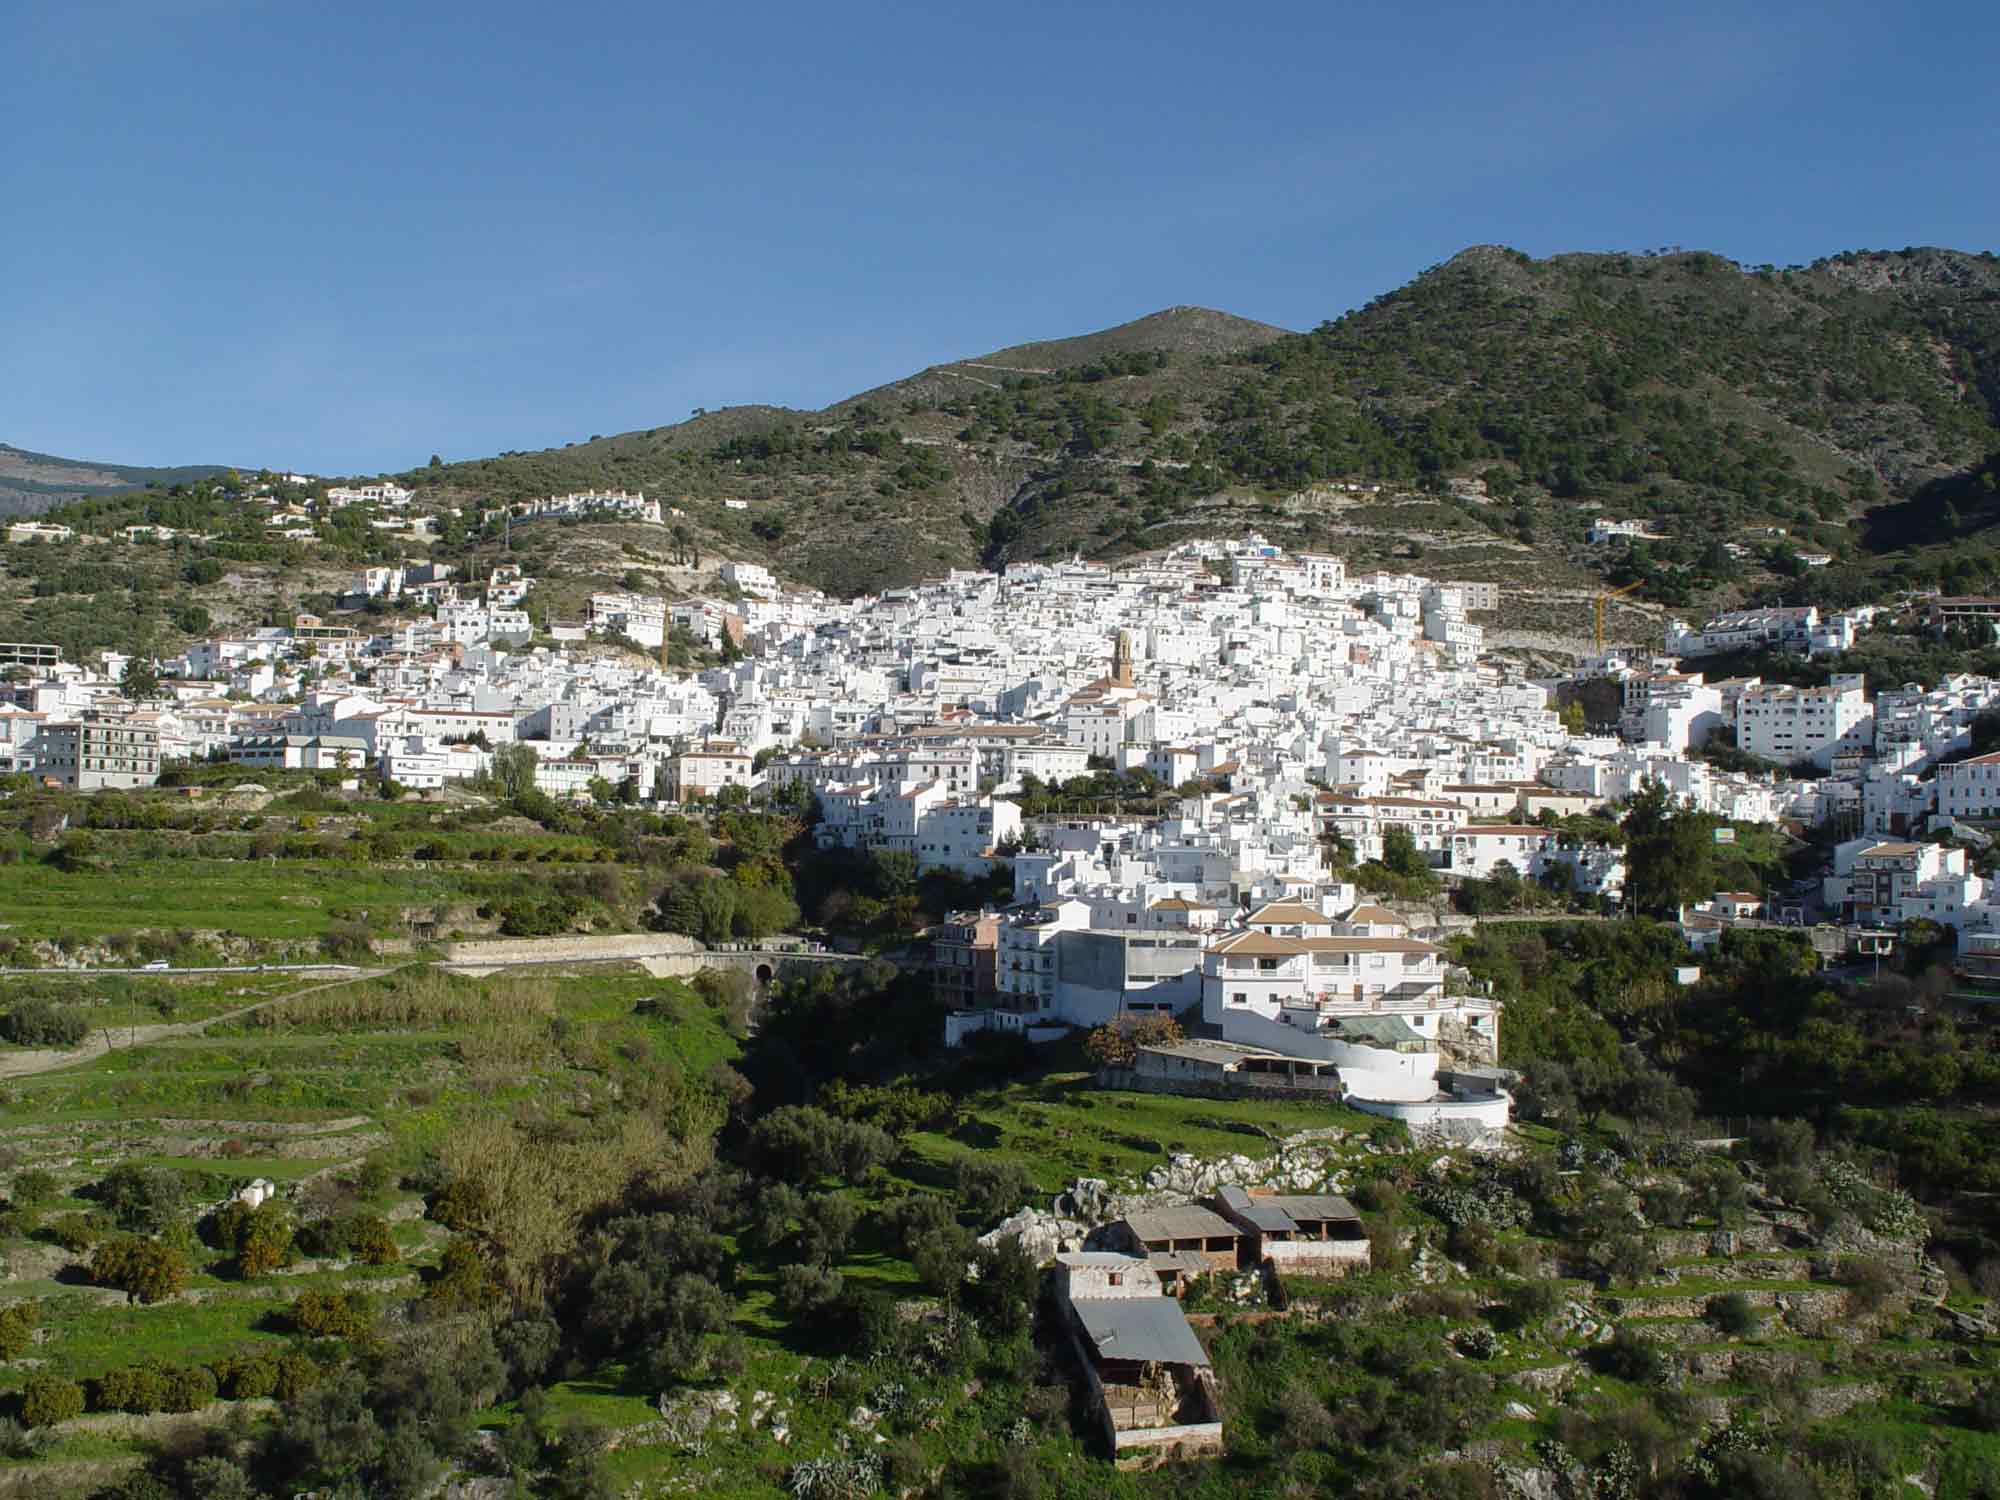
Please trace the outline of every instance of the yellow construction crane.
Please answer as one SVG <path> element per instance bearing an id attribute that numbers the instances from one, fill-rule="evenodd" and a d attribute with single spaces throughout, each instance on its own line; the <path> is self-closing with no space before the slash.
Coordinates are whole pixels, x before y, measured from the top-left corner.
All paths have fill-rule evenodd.
<path id="1" fill-rule="evenodd" d="M 1642 588 L 1645 580 L 1640 580 L 1614 590 L 1601 591 L 1594 600 L 1595 638 L 1596 652 L 1602 656 L 1605 644 L 1606 605 L 1611 601 Z"/>

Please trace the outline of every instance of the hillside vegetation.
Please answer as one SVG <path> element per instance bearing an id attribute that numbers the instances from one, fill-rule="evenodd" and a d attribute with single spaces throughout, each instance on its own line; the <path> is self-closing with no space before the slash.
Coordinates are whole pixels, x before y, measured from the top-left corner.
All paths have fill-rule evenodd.
<path id="1" fill-rule="evenodd" d="M 407 471 L 422 510 L 458 510 L 439 555 L 500 544 L 480 516 L 502 502 L 585 489 L 643 489 L 676 508 L 671 549 L 606 534 L 589 558 L 571 555 L 596 532 L 566 530 L 559 552 L 581 595 L 632 567 L 672 570 L 683 556 L 763 560 L 786 577 L 842 594 L 897 585 L 957 567 L 1080 553 L 1107 559 L 1197 536 L 1260 530 L 1286 546 L 1337 550 L 1358 567 L 1414 568 L 1437 577 L 1521 579 L 1580 598 L 1604 580 L 1639 585 L 1635 599 L 1679 610 L 1750 601 L 1846 603 L 1899 586 L 1990 587 L 2000 576 L 1992 529 L 2000 520 L 2000 258 L 1942 249 L 1844 253 L 1802 268 L 1745 267 L 1707 252 L 1530 256 L 1485 245 L 1468 250 L 1363 308 L 1299 334 L 1205 309 L 1181 306 L 1083 337 L 1021 345 L 933 367 L 810 413 L 760 405 L 699 412 L 683 423 Z M 1585 533 L 1597 515 L 1649 521 L 1659 540 L 1589 546 Z M 71 482 L 132 480 L 145 472 L 71 467 Z M 55 484 L 68 460 L 42 460 L 26 483 Z M 0 487 L 10 461 L 40 458 L 0 448 Z M 1808 567 L 1799 552 L 1832 554 L 1833 567 Z"/>
<path id="2" fill-rule="evenodd" d="M 2000 260 L 1950 251 L 1855 252 L 1794 269 L 1746 268 L 1709 253 L 1565 255 L 1539 261 L 1501 247 L 1475 247 L 1359 310 L 1300 335 L 1197 308 L 1176 308 L 1080 339 L 1026 345 L 935 367 L 812 414 L 743 407 L 644 432 L 417 471 L 405 477 L 440 493 L 505 499 L 593 485 L 649 489 L 679 503 L 721 548 L 766 557 L 787 573 L 840 591 L 905 581 L 948 566 L 1068 553 L 1110 555 L 1254 524 L 1290 544 L 1334 546 L 1364 564 L 1427 555 L 1427 571 L 1501 577 L 1531 555 L 1577 577 L 1643 578 L 1660 601 L 1786 588 L 1800 546 L 1874 569 L 1886 554 L 1962 541 L 1996 520 L 1992 455 L 2000 451 Z M 1585 548 L 1583 532 L 1598 513 L 1651 518 L 1668 540 L 1630 551 Z M 1751 553 L 1738 560 L 1719 545 L 1734 537 Z"/>
<path id="3" fill-rule="evenodd" d="M 122 491 L 151 484 L 170 485 L 211 477 L 226 472 L 219 466 L 201 465 L 172 468 L 149 468 L 70 459 L 29 451 L 0 442 L 0 515 L 32 514 L 72 500 Z"/>

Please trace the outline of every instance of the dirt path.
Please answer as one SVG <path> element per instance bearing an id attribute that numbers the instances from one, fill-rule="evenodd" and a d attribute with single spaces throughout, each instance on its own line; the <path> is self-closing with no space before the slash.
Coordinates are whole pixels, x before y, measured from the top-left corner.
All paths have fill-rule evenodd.
<path id="1" fill-rule="evenodd" d="M 90 1062 L 116 1048 L 136 1047 L 176 1038 L 202 1036 L 208 1026 L 229 1022 L 270 1006 L 283 1004 L 316 992 L 383 977 L 394 969 L 369 969 L 261 1000 L 199 1021 L 99 1028 L 75 1049 L 32 1049 L 0 1055 L 0 1079 L 24 1077 Z"/>

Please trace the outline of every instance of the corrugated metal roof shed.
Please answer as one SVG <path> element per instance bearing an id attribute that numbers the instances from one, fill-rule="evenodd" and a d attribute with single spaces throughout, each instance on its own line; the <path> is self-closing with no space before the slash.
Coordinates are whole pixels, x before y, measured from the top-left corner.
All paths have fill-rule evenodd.
<path id="1" fill-rule="evenodd" d="M 1263 1202 L 1253 1202 L 1239 1212 L 1242 1217 L 1260 1231 L 1269 1232 L 1289 1231 L 1296 1227 L 1292 1217 L 1283 1209 L 1267 1201 Z"/>
<path id="2" fill-rule="evenodd" d="M 1131 1214 L 1124 1220 L 1141 1241 L 1202 1238 L 1240 1235 L 1238 1228 L 1209 1209 L 1189 1205 Z"/>
<path id="3" fill-rule="evenodd" d="M 1293 1219 L 1322 1220 L 1358 1220 L 1360 1216 L 1348 1199 L 1338 1195 L 1323 1194 L 1319 1195 L 1282 1195 L 1260 1200 L 1264 1204 L 1276 1208 Z"/>
<path id="4" fill-rule="evenodd" d="M 1208 1366 L 1209 1360 L 1176 1301 L 1168 1297 L 1076 1300 L 1071 1304 L 1100 1358 Z"/>

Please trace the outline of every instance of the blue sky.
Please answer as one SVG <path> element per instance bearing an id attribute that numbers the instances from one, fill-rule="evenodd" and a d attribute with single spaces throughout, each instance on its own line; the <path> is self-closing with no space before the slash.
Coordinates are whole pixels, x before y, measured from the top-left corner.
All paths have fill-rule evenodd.
<path id="1" fill-rule="evenodd" d="M 1505 242 L 1534 253 L 1679 245 L 1780 265 L 1854 247 L 2000 247 L 2000 115 L 1989 106 L 2000 7 L 1978 4 L 1602 4 L 1041 2 L 972 6 L 691 5 L 351 0 L 0 0 L 0 372 L 0 442 L 131 464 L 240 462 L 357 474 L 610 434 L 741 401 L 812 407 L 940 361 L 1195 302 L 1298 328 L 1340 314 L 1471 243 Z"/>

